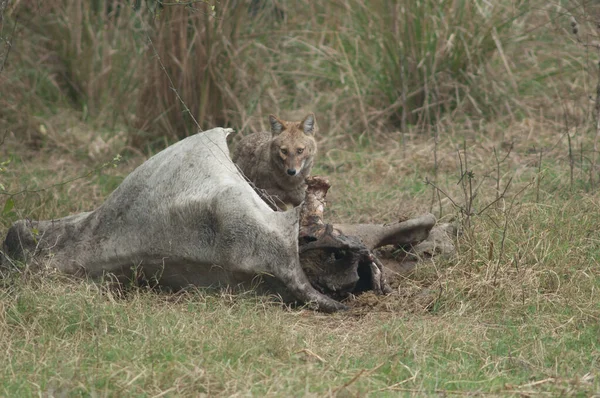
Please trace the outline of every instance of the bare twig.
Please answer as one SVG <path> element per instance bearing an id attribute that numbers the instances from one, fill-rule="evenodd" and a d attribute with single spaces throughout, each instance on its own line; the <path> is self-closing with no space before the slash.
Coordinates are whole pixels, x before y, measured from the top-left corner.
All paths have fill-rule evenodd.
<path id="1" fill-rule="evenodd" d="M 540 195 L 540 191 L 541 173 L 542 169 L 543 153 L 543 149 L 540 149 L 540 154 L 538 168 L 538 174 L 536 178 L 536 203 L 539 203 Z"/>
<path id="2" fill-rule="evenodd" d="M 296 352 L 295 353 L 295 354 L 304 353 L 308 355 L 309 356 L 313 357 L 322 363 L 327 363 L 327 361 L 320 356 L 315 353 L 309 349 L 305 348 Z"/>
<path id="3" fill-rule="evenodd" d="M 498 158 L 497 152 L 495 146 L 493 150 L 496 163 L 496 198 L 499 199 L 500 193 L 500 167 L 503 162 L 509 157 L 514 147 L 514 142 L 511 142 L 511 144 L 507 152 L 504 157 L 500 160 Z"/>
<path id="4" fill-rule="evenodd" d="M 151 38 L 149 34 L 147 34 L 147 39 L 160 66 L 160 67 L 165 74 L 169 82 L 170 89 L 174 92 L 178 100 L 192 119 L 199 131 L 203 131 L 200 125 L 184 101 L 175 87 L 173 82 L 164 65 L 160 56 L 157 51 Z"/>
<path id="5" fill-rule="evenodd" d="M 371 374 L 380 368 L 385 364 L 383 363 L 382 363 L 377 366 L 373 368 L 368 370 L 366 369 L 362 369 L 351 379 L 347 382 L 345 383 L 341 386 L 336 388 L 332 391 L 334 394 L 339 391 L 347 387 L 353 383 L 357 380 L 364 374 L 366 373 L 367 375 Z"/>
<path id="6" fill-rule="evenodd" d="M 5 43 L 6 48 L 2 62 L 0 65 L 0 73 L 3 71 L 9 55 L 12 48 L 12 42 L 15 34 L 18 21 L 18 15 L 15 15 L 15 19 L 11 33 L 9 37 L 5 39 L 0 36 L 0 40 L 4 40 L 6 44 Z M 5 9 L 8 4 L 8 1 L 0 3 L 1 7 L 0 8 L 0 22 L 4 21 L 3 20 L 3 14 Z"/>
<path id="7" fill-rule="evenodd" d="M 440 96 L 441 98 L 439 87 L 436 79 L 434 76 L 433 82 L 435 90 L 436 98 L 436 119 L 435 117 L 436 123 L 434 133 L 434 176 L 435 182 L 437 182 L 438 174 L 438 150 L 440 138 L 439 134 L 440 134 L 441 107 Z M 439 218 L 443 217 L 441 198 L 439 192 L 437 192 L 438 203 L 439 207 Z"/>
<path id="8" fill-rule="evenodd" d="M 178 100 L 182 105 L 184 109 L 190 116 L 200 132 L 203 131 L 200 125 L 179 93 L 174 84 L 173 81 L 165 67 L 159 54 L 149 34 L 150 28 L 144 21 L 144 25 L 146 38 L 151 47 L 156 58 L 169 83 L 169 87 L 175 94 Z M 277 208 L 276 204 L 273 198 L 263 190 L 258 189 L 255 185 L 243 172 L 237 164 L 232 164 L 239 173 L 254 189 L 258 191 L 259 195 L 274 208 Z M 229 153 L 225 153 L 220 147 L 213 142 L 218 149 L 227 157 L 229 157 Z M 209 150 L 212 154 L 212 149 Z"/>
<path id="9" fill-rule="evenodd" d="M 4 10 L 7 8 L 8 4 L 8 0 L 0 0 L 0 23 L 4 22 L 3 21 Z"/>
<path id="10" fill-rule="evenodd" d="M 483 208 L 478 212 L 474 215 L 480 215 L 484 212 L 490 207 L 504 198 L 506 193 L 510 186 L 513 179 L 513 177 L 510 177 L 510 178 L 502 193 L 493 201 L 491 202 Z"/>
<path id="11" fill-rule="evenodd" d="M 594 150 L 596 154 L 600 150 L 599 146 L 600 130 L 600 62 L 598 62 L 597 81 L 596 89 L 595 108 L 595 119 L 596 117 L 595 129 L 596 133 L 594 139 Z M 592 159 L 590 175 L 590 179 L 593 190 L 594 184 L 594 172 L 596 164 L 596 155 Z"/>
<path id="12" fill-rule="evenodd" d="M 525 190 L 533 184 L 534 180 L 532 180 L 514 195 L 506 212 L 505 213 L 505 220 L 503 228 L 500 248 L 493 276 L 493 285 L 495 286 L 497 281 L 497 277 L 502 259 L 504 254 L 505 245 L 508 227 L 508 223 L 510 218 L 510 215 L 513 209 L 515 201 Z"/>
<path id="13" fill-rule="evenodd" d="M 477 396 L 488 395 L 495 396 L 500 395 L 498 391 L 491 391 L 489 392 L 480 390 L 471 392 L 467 391 L 459 390 L 451 390 L 439 389 L 429 390 L 417 388 L 411 388 L 395 387 L 389 386 L 389 390 L 412 393 L 417 394 L 414 396 L 427 396 L 433 393 L 442 396 L 454 395 L 465 396 Z M 512 394 L 514 393 L 521 396 L 529 396 L 538 394 L 539 393 L 536 391 L 513 390 L 507 389 L 499 391 L 503 393 Z"/>
<path id="14" fill-rule="evenodd" d="M 568 156 L 569 160 L 570 176 L 570 188 L 571 192 L 573 191 L 574 177 L 574 160 L 572 148 L 571 137 L 571 136 L 568 130 L 566 133 L 567 137 L 568 147 Z"/>
<path id="15" fill-rule="evenodd" d="M 402 107 L 401 123 L 402 135 L 403 158 L 406 159 L 406 144 L 405 139 L 406 141 L 407 127 L 407 92 L 408 88 L 407 87 L 405 70 L 404 59 L 402 58 L 400 62 L 402 85 L 401 93 Z"/>
<path id="16" fill-rule="evenodd" d="M 425 183 L 432 186 L 435 189 L 439 192 L 443 194 L 446 198 L 448 198 L 455 208 L 457 208 L 463 211 L 463 207 L 459 205 L 444 191 L 440 188 L 433 182 L 426 178 Z"/>
<path id="17" fill-rule="evenodd" d="M 332 391 L 334 393 L 347 387 L 356 381 L 366 370 L 367 369 L 361 369 L 352 379 L 342 385 L 343 386 L 338 387 Z"/>
<path id="18" fill-rule="evenodd" d="M 159 4 L 163 6 L 172 6 L 191 5 L 199 3 L 208 4 L 209 4 L 209 0 L 191 0 L 183 2 L 174 2 L 176 3 L 165 2 L 158 0 L 158 4 Z"/>
<path id="19" fill-rule="evenodd" d="M 464 197 L 464 209 L 463 214 L 465 217 L 464 223 L 467 231 L 470 230 L 472 211 L 472 207 L 474 200 L 472 181 L 474 178 L 474 173 L 468 169 L 468 157 L 466 143 L 466 138 L 463 142 L 463 156 L 461 156 L 460 149 L 457 149 L 457 153 L 460 165 L 460 178 L 456 185 L 461 185 Z"/>
<path id="20" fill-rule="evenodd" d="M 594 108 L 595 126 L 595 133 L 593 145 L 594 153 L 597 154 L 600 149 L 599 141 L 600 139 L 600 61 L 596 63 L 596 91 Z M 589 48 L 593 48 L 600 52 L 600 43 L 596 42 L 592 43 L 583 41 L 580 36 L 579 31 L 579 25 L 576 18 L 571 13 L 575 10 L 569 10 L 568 14 L 571 14 L 571 31 L 575 37 L 576 42 L 586 49 L 586 56 L 587 56 Z M 591 190 L 593 191 L 595 187 L 595 173 L 597 156 L 593 156 L 590 161 L 590 182 Z M 569 158 L 571 170 L 571 191 L 573 188 L 573 161 L 571 151 L 570 135 L 567 128 L 567 134 L 569 142 Z M 585 12 L 585 7 L 584 7 L 583 12 Z M 597 38 L 597 32 L 595 36 Z"/>
<path id="21" fill-rule="evenodd" d="M 496 177 L 496 194 L 495 199 L 484 205 L 479 211 L 475 210 L 475 201 L 484 182 L 493 171 L 484 174 L 479 183 L 474 184 L 475 175 L 469 168 L 466 140 L 463 145 L 462 155 L 460 149 L 457 149 L 457 155 L 459 160 L 460 176 L 459 180 L 456 184 L 461 186 L 464 198 L 464 203 L 460 205 L 442 189 L 437 186 L 435 181 L 431 181 L 426 178 L 425 183 L 432 186 L 434 190 L 434 194 L 437 192 L 439 198 L 440 193 L 450 200 L 453 206 L 458 209 L 463 216 L 463 226 L 466 231 L 469 231 L 472 223 L 472 217 L 482 215 L 491 207 L 506 197 L 506 195 L 512 184 L 513 178 L 511 176 L 502 191 L 500 181 L 500 171 L 502 163 L 509 157 L 514 145 L 512 145 L 501 159 L 494 147 L 494 154 L 496 161 L 495 169 Z M 432 196 L 432 206 L 434 198 Z"/>

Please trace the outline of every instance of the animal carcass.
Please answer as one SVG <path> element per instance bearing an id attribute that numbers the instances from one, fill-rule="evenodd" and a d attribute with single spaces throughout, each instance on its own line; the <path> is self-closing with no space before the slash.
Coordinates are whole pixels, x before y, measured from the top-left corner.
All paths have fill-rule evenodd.
<path id="1" fill-rule="evenodd" d="M 54 269 L 64 273 L 99 278 L 109 274 L 126 281 L 141 274 L 155 279 L 159 284 L 177 289 L 192 285 L 201 287 L 250 286 L 259 274 L 270 290 L 290 299 L 303 302 L 323 311 L 333 311 L 345 308 L 343 304 L 315 290 L 300 266 L 298 250 L 299 217 L 300 207 L 286 212 L 274 212 L 257 194 L 231 161 L 226 141 L 230 129 L 217 128 L 186 138 L 152 157 L 130 174 L 99 208 L 93 211 L 49 221 L 18 221 L 9 230 L 3 246 L 3 268 L 15 266 L 17 260 L 22 260 L 31 268 L 40 267 Z"/>

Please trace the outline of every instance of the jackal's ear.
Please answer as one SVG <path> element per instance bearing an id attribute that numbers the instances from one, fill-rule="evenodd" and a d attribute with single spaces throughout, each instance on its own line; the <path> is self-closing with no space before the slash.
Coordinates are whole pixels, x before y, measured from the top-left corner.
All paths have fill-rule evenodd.
<path id="1" fill-rule="evenodd" d="M 275 116 L 271 114 L 270 116 L 269 114 L 269 120 L 271 127 L 271 131 L 273 135 L 277 135 L 281 133 L 284 129 L 284 126 L 281 120 L 280 120 Z"/>
<path id="2" fill-rule="evenodd" d="M 306 116 L 304 120 L 302 122 L 302 126 L 304 133 L 308 135 L 312 135 L 314 134 L 315 122 L 315 117 L 314 113 L 310 113 L 310 114 Z"/>

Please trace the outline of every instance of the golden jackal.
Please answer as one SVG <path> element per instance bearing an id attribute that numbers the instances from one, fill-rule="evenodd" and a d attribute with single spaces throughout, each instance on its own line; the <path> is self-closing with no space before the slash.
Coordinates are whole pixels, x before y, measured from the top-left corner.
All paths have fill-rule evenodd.
<path id="1" fill-rule="evenodd" d="M 254 184 L 256 189 L 271 207 L 285 209 L 290 205 L 297 206 L 304 200 L 306 188 L 305 179 L 309 176 L 317 149 L 314 135 L 317 131 L 315 116 L 312 112 L 299 122 L 285 121 L 280 119 L 273 115 L 269 116 L 271 131 L 255 133 L 244 137 L 237 146 L 233 155 L 233 160 L 250 181 Z M 265 198 L 265 191 L 271 198 Z"/>

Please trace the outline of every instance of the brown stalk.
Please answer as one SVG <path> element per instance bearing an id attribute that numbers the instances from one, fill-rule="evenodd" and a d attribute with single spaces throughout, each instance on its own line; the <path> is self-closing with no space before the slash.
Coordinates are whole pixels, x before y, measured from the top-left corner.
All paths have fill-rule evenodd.
<path id="1" fill-rule="evenodd" d="M 13 27 L 11 33 L 5 41 L 5 53 L 1 63 L 0 64 L 0 73 L 3 71 L 9 55 L 12 48 L 12 42 L 15 34 L 18 21 L 18 15 L 16 15 Z M 7 0 L 6 1 L 3 8 L 0 8 L 0 23 L 3 19 L 3 13 L 5 8 L 8 4 Z"/>
<path id="2" fill-rule="evenodd" d="M 505 221 L 503 226 L 502 233 L 501 243 L 497 260 L 496 265 L 493 276 L 493 285 L 496 286 L 497 282 L 497 277 L 499 272 L 500 264 L 504 256 L 505 245 L 507 234 L 508 228 L 508 224 L 512 210 L 513 210 L 515 201 L 519 196 L 523 192 L 532 185 L 534 180 L 532 180 L 514 195 L 510 202 L 510 204 L 505 214 Z"/>
<path id="3" fill-rule="evenodd" d="M 540 191 L 541 173 L 542 169 L 543 153 L 543 149 L 540 149 L 539 161 L 538 166 L 538 174 L 536 178 L 536 203 L 539 203 L 540 197 Z"/>

